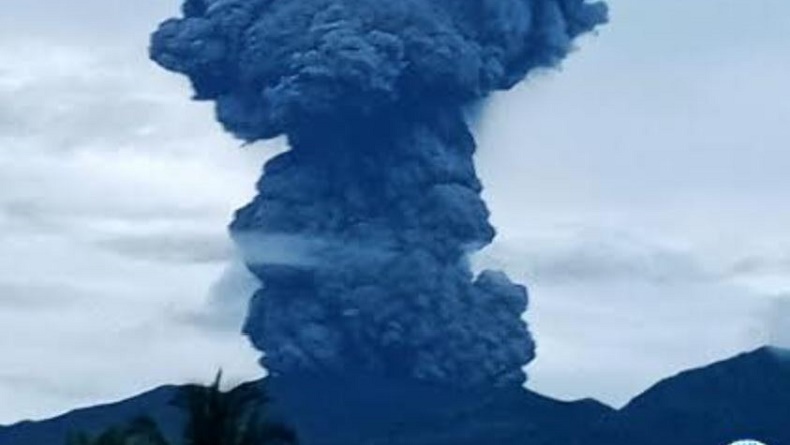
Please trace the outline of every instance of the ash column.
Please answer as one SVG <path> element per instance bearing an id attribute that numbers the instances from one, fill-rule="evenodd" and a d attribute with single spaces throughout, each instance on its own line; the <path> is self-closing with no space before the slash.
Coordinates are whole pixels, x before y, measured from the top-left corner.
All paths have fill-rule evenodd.
<path id="1" fill-rule="evenodd" d="M 411 379 L 454 387 L 521 385 L 524 377 L 521 368 L 533 358 L 534 345 L 520 316 L 526 309 L 526 292 L 499 273 L 485 272 L 475 281 L 467 262 L 467 254 L 489 243 L 494 235 L 473 165 L 474 142 L 458 111 L 408 109 L 377 116 L 375 120 L 341 125 L 314 125 L 292 140 L 292 150 L 270 161 L 259 185 L 259 197 L 238 213 L 231 229 L 252 270 L 265 285 L 254 298 L 245 330 L 257 347 L 265 352 L 264 364 L 273 375 L 349 376 L 365 375 L 398 380 Z M 290 249 L 285 258 L 259 251 L 267 249 L 267 240 L 277 247 Z"/>
<path id="2" fill-rule="evenodd" d="M 526 291 L 496 271 L 473 277 L 466 256 L 489 243 L 494 235 L 473 165 L 474 141 L 461 115 L 462 107 L 478 103 L 494 91 L 509 89 L 536 69 L 557 66 L 572 49 L 574 39 L 608 20 L 606 5 L 577 0 L 185 0 L 181 17 L 165 21 L 151 38 L 151 57 L 162 67 L 188 76 L 197 100 L 214 101 L 218 121 L 235 137 L 250 142 L 286 135 L 292 149 L 269 162 L 254 201 L 238 213 L 230 229 L 251 271 L 261 278 L 264 287 L 252 298 L 245 332 L 264 355 L 262 362 L 271 373 L 270 385 L 313 444 L 370 438 L 401 421 L 425 418 L 500 388 L 518 391 L 525 377 L 520 369 L 534 357 L 534 344 L 520 316 L 526 307 Z M 343 403 L 321 404 L 329 395 Z"/>

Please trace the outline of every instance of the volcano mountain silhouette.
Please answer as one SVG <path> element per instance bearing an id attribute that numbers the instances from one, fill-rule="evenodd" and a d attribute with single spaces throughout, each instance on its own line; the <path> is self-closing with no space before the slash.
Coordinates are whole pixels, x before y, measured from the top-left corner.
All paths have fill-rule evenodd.
<path id="1" fill-rule="evenodd" d="M 314 398 L 298 401 L 299 409 L 325 412 L 325 421 L 320 425 L 312 425 L 305 445 L 481 445 L 656 445 L 660 444 L 707 445 L 728 444 L 747 437 L 771 445 L 790 444 L 790 351 L 766 347 L 665 379 L 635 398 L 621 410 L 615 410 L 595 400 L 562 402 L 525 390 L 505 389 L 471 397 L 466 393 L 455 398 L 445 393 L 445 401 L 429 406 L 408 401 L 431 388 L 416 388 L 402 395 L 399 422 L 385 426 L 380 420 L 393 418 L 392 413 L 369 412 L 366 419 L 347 415 L 356 412 L 354 405 L 368 403 L 358 394 L 343 393 L 344 385 L 334 385 L 329 381 L 314 389 Z M 179 412 L 168 404 L 178 390 L 178 386 L 165 386 L 117 403 L 77 410 L 49 420 L 22 423 L 0 428 L 0 445 L 60 445 L 70 431 L 98 432 L 143 414 L 152 416 L 175 444 L 183 419 Z M 336 427 L 343 422 L 354 422 L 357 428 Z M 337 436 L 354 430 L 355 437 Z M 382 393 L 387 391 L 386 382 L 379 382 Z M 266 385 L 266 379 L 251 384 Z"/>

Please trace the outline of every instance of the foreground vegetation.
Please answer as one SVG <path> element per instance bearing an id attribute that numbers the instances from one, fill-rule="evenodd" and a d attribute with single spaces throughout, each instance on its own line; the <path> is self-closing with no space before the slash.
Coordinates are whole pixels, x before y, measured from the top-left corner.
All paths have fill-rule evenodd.
<path id="1" fill-rule="evenodd" d="M 269 401 L 258 386 L 249 384 L 240 386 L 226 392 L 221 390 L 221 373 L 210 386 L 190 385 L 183 387 L 171 403 L 184 411 L 186 418 L 181 440 L 178 444 L 170 444 L 160 430 L 155 421 L 147 417 L 139 417 L 124 425 L 111 428 L 95 436 L 84 433 L 75 433 L 67 440 L 66 445 L 299 445 L 296 433 L 287 425 L 267 419 L 264 410 Z"/>

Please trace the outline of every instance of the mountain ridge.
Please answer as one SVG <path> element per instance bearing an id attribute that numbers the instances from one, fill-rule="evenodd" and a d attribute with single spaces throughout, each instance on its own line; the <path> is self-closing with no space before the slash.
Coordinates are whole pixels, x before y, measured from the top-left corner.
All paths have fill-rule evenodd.
<path id="1" fill-rule="evenodd" d="M 790 350 L 766 346 L 709 365 L 684 371 L 656 383 L 618 410 L 591 398 L 574 401 L 560 401 L 529 391 L 499 391 L 462 409 L 459 404 L 430 419 L 427 426 L 412 425 L 386 439 L 387 444 L 435 445 L 476 443 L 482 437 L 497 441 L 497 445 L 507 445 L 524 443 L 556 445 L 657 445 L 669 442 L 696 445 L 724 444 L 747 438 L 760 440 L 769 445 L 790 444 Z M 96 432 L 115 424 L 123 423 L 141 414 L 148 414 L 161 425 L 167 437 L 176 439 L 184 418 L 169 402 L 180 387 L 167 384 L 123 401 L 74 410 L 54 418 L 41 421 L 27 421 L 0 427 L 0 445 L 33 445 L 62 443 L 66 435 L 73 430 Z M 328 398 L 343 397 L 343 388 L 328 388 Z M 325 440 L 312 442 L 333 443 L 333 439 Z M 366 437 L 365 442 L 378 443 Z"/>
<path id="2" fill-rule="evenodd" d="M 589 444 L 626 445 L 659 445 L 669 443 L 692 445 L 726 444 L 747 438 L 761 441 L 767 444 L 790 444 L 790 362 L 780 357 L 790 355 L 790 351 L 775 347 L 765 346 L 703 367 L 687 370 L 660 381 L 633 399 L 621 409 L 596 427 Z"/>

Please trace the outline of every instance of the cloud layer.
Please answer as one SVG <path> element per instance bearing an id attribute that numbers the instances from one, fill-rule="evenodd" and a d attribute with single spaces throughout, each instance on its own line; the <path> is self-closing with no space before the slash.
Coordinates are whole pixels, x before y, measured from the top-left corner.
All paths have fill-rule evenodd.
<path id="1" fill-rule="evenodd" d="M 240 311 L 210 318 L 215 328 L 209 331 L 191 320 L 206 311 L 211 285 L 221 274 L 233 251 L 224 229 L 226 219 L 250 187 L 238 177 L 257 174 L 260 155 L 234 150 L 238 145 L 222 137 L 217 128 L 200 123 L 208 111 L 179 105 L 179 86 L 158 78 L 134 52 L 91 50 L 77 44 L 0 40 L 0 236 L 0 350 L 4 354 L 0 399 L 15 401 L 0 407 L 0 423 L 54 414 L 73 407 L 121 397 L 167 382 L 208 380 L 221 365 L 236 379 L 259 375 L 255 354 L 237 333 L 243 317 Z"/>

